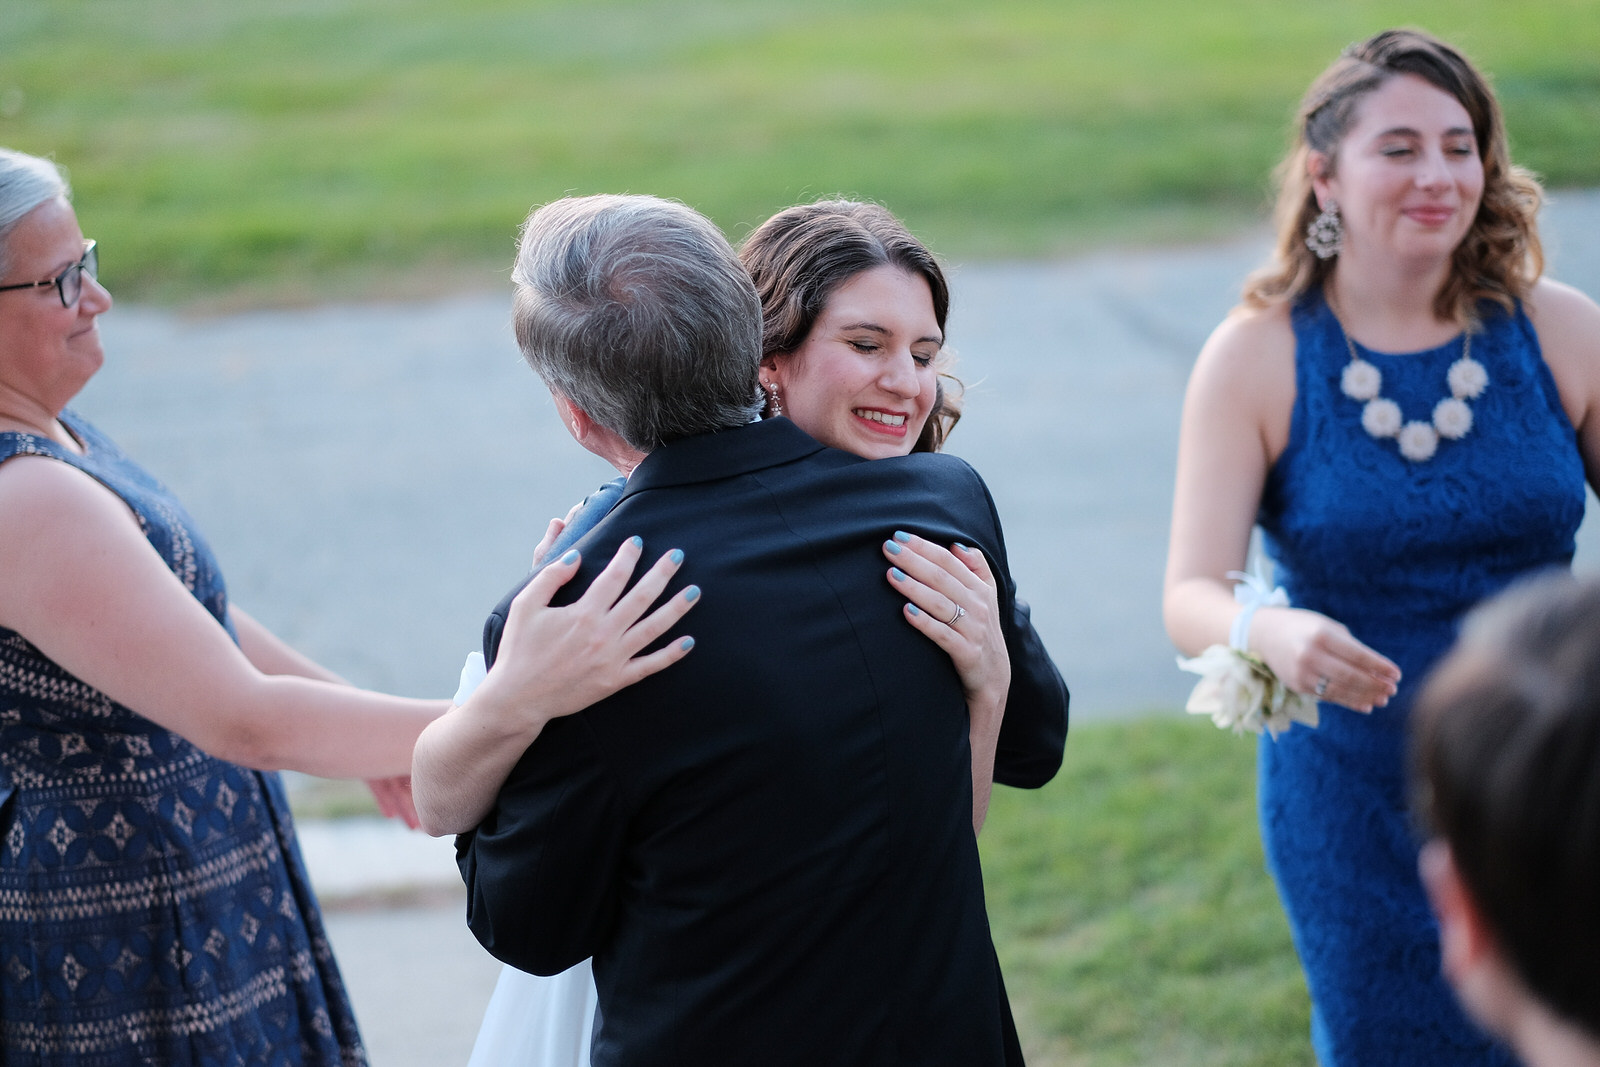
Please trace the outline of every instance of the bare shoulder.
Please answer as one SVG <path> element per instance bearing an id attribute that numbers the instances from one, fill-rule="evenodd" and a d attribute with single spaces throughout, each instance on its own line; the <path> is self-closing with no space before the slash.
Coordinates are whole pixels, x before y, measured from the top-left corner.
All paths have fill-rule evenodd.
<path id="1" fill-rule="evenodd" d="M 1295 343 L 1287 307 L 1280 305 L 1267 308 L 1235 307 L 1212 332 L 1202 349 L 1196 365 L 1196 372 L 1253 378 L 1259 375 L 1292 370 Z"/>
<path id="2" fill-rule="evenodd" d="M 77 553 L 114 551 L 119 542 L 138 544 L 144 541 L 135 517 L 122 500 L 95 479 L 67 463 L 43 456 L 17 456 L 0 465 L 0 565 L 9 560 L 27 559 L 29 573 L 41 570 L 55 561 L 70 562 Z"/>
<path id="3" fill-rule="evenodd" d="M 1575 425 L 1583 425 L 1591 411 L 1600 406 L 1600 305 L 1575 288 L 1549 279 L 1541 279 L 1525 301 L 1526 310 L 1538 334 L 1540 348 L 1561 396 L 1563 404 Z"/>
<path id="4" fill-rule="evenodd" d="M 1592 299 L 1575 287 L 1548 277 L 1541 277 L 1535 284 L 1527 299 L 1530 312 L 1537 308 L 1556 307 L 1566 307 L 1573 308 L 1584 306 L 1600 314 L 1600 306 Z"/>
<path id="5" fill-rule="evenodd" d="M 1259 454 L 1267 465 L 1276 459 L 1287 443 L 1295 396 L 1295 341 L 1288 306 L 1278 305 L 1266 308 L 1236 307 L 1212 332 L 1194 364 L 1184 402 L 1184 434 L 1197 440 L 1238 440 Z"/>
<path id="6" fill-rule="evenodd" d="M 1295 383 L 1294 371 L 1295 341 L 1287 305 L 1277 305 L 1267 308 L 1235 307 L 1214 330 L 1199 354 L 1191 379 L 1191 395 L 1213 395 L 1221 392 L 1232 400 L 1226 405 L 1235 414 L 1243 408 L 1262 413 L 1282 411 L 1285 416 L 1293 398 Z"/>
<path id="7" fill-rule="evenodd" d="M 1575 341 L 1588 342 L 1590 346 L 1600 345 L 1600 305 L 1579 290 L 1566 284 L 1546 278 L 1538 281 L 1525 301 L 1527 312 L 1539 333 L 1542 347 L 1548 352 L 1553 342 L 1559 347 Z"/>
<path id="8" fill-rule="evenodd" d="M 55 524 L 65 520 L 93 520 L 98 516 L 130 515 L 117 496 L 89 475 L 69 464 L 47 456 L 16 456 L 0 466 L 0 523 L 16 530 L 18 522 Z"/>

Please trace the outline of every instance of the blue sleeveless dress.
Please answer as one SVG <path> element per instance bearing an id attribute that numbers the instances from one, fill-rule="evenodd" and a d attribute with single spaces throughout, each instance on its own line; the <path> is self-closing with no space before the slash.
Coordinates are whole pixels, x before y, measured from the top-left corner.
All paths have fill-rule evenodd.
<path id="1" fill-rule="evenodd" d="M 280 778 L 213 758 L 67 673 L 14 631 L 0 629 L 0 1061 L 10 1066 L 351 1067 L 367 1060 L 311 893 Z M 0 433 L 0 463 L 20 455 L 49 456 L 87 472 L 128 503 L 150 543 L 184 585 L 230 633 L 223 581 L 209 550 L 175 497 L 90 425 L 66 412 L 60 419 L 85 446 L 83 457 L 33 434 Z"/>
<path id="2" fill-rule="evenodd" d="M 1350 359 L 1343 332 L 1318 291 L 1293 307 L 1297 389 L 1288 445 L 1268 476 L 1258 519 L 1277 574 L 1295 606 L 1322 612 L 1348 626 L 1355 637 L 1396 662 L 1404 673 L 1396 698 L 1367 716 L 1324 702 L 1318 729 L 1297 726 L 1274 742 L 1264 736 L 1259 749 L 1259 811 L 1264 844 L 1311 992 L 1313 1045 L 1323 1067 L 1362 1065 L 1508 1065 L 1515 1062 L 1462 1015 L 1441 975 L 1437 931 L 1417 875 L 1418 840 L 1407 812 L 1405 768 L 1407 713 L 1428 670 L 1451 644 L 1464 612 L 1527 572 L 1570 564 L 1586 495 L 1578 445 L 1528 317 L 1485 304 L 1483 329 L 1472 336 L 1471 354 L 1487 371 L 1489 386 L 1471 405 L 1475 422 L 1465 438 L 1441 441 L 1433 459 L 1416 463 L 1401 457 L 1394 441 L 1373 439 L 1361 426 L 1362 403 L 1342 395 L 1339 376 Z M 1407 421 L 1429 419 L 1434 405 L 1449 394 L 1446 373 L 1463 349 L 1460 337 L 1436 349 L 1400 355 L 1358 350 L 1382 372 L 1382 395 L 1399 403 Z"/>

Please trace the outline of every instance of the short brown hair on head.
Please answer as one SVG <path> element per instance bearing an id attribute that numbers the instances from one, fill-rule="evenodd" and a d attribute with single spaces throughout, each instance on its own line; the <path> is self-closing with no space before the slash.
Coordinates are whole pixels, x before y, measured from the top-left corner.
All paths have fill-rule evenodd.
<path id="1" fill-rule="evenodd" d="M 1511 163 L 1502 113 L 1486 78 L 1456 49 L 1421 30 L 1392 28 L 1348 47 L 1310 86 L 1296 114 L 1292 149 L 1277 167 L 1276 246 L 1273 262 L 1247 279 L 1243 296 L 1248 306 L 1261 307 L 1292 301 L 1324 283 L 1336 260 L 1318 260 L 1305 245 L 1306 229 L 1319 212 L 1307 166 L 1311 152 L 1322 153 L 1336 168 L 1340 144 L 1354 123 L 1362 100 L 1391 79 L 1404 74 L 1419 77 L 1456 99 L 1470 115 L 1485 176 L 1482 199 L 1472 226 L 1454 253 L 1451 272 L 1435 301 L 1435 313 L 1442 319 L 1474 323 L 1478 301 L 1490 300 L 1509 310 L 1526 295 L 1543 270 L 1543 254 L 1535 223 L 1543 192 L 1533 174 Z"/>
<path id="2" fill-rule="evenodd" d="M 877 204 L 832 198 L 782 210 L 762 224 L 745 240 L 739 255 L 755 285 L 761 301 L 763 321 L 762 357 L 790 353 L 802 346 L 833 292 L 855 275 L 881 265 L 892 265 L 922 279 L 928 284 L 938 328 L 944 333 L 949 306 L 949 290 L 942 270 L 932 253 L 888 210 Z M 938 451 L 961 416 L 961 381 L 948 371 L 951 359 L 942 349 L 935 365 L 939 371 L 938 397 L 913 451 Z"/>
<path id="3" fill-rule="evenodd" d="M 1600 1040 L 1600 577 L 1576 579 L 1565 573 L 1525 581 L 1470 615 L 1459 643 L 1430 676 L 1412 716 L 1412 783 L 1415 809 L 1427 828 L 1450 846 L 1460 876 L 1510 962 L 1530 991 L 1556 1012 Z"/>
<path id="4" fill-rule="evenodd" d="M 744 425 L 759 413 L 760 310 L 751 281 L 723 234 L 707 219 L 681 203 L 647 196 L 596 195 L 561 199 L 535 209 L 524 223 L 514 267 L 513 326 L 523 356 L 548 385 L 636 449 L 647 452 L 673 440 Z"/>

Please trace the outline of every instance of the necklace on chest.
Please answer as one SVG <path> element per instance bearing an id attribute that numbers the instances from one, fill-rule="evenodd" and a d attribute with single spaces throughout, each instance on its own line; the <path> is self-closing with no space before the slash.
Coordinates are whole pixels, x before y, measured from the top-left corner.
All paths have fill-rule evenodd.
<path id="1" fill-rule="evenodd" d="M 1361 423 L 1364 430 L 1375 439 L 1395 439 L 1401 456 L 1413 462 L 1425 462 L 1434 456 L 1441 439 L 1460 440 L 1473 426 L 1473 413 L 1468 401 L 1478 398 L 1489 384 L 1485 367 L 1471 357 L 1471 332 L 1462 333 L 1462 354 L 1448 369 L 1445 380 L 1451 394 L 1435 403 L 1430 421 L 1405 421 L 1399 404 L 1381 395 L 1382 375 L 1375 365 L 1361 358 L 1353 341 L 1336 314 L 1330 310 L 1348 347 L 1350 358 L 1341 375 L 1340 388 L 1344 395 L 1363 404 Z"/>

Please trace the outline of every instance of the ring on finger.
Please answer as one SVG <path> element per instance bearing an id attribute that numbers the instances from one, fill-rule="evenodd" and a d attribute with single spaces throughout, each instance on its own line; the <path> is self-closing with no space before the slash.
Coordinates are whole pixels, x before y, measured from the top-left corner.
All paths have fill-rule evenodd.
<path id="1" fill-rule="evenodd" d="M 1329 680 L 1327 676 L 1319 676 L 1316 680 L 1314 688 L 1314 692 L 1317 697 L 1321 698 L 1325 696 L 1329 684 Z"/>
<path id="2" fill-rule="evenodd" d="M 945 624 L 952 627 L 962 618 L 967 614 L 966 608 L 956 603 L 954 612 L 950 619 Z"/>

